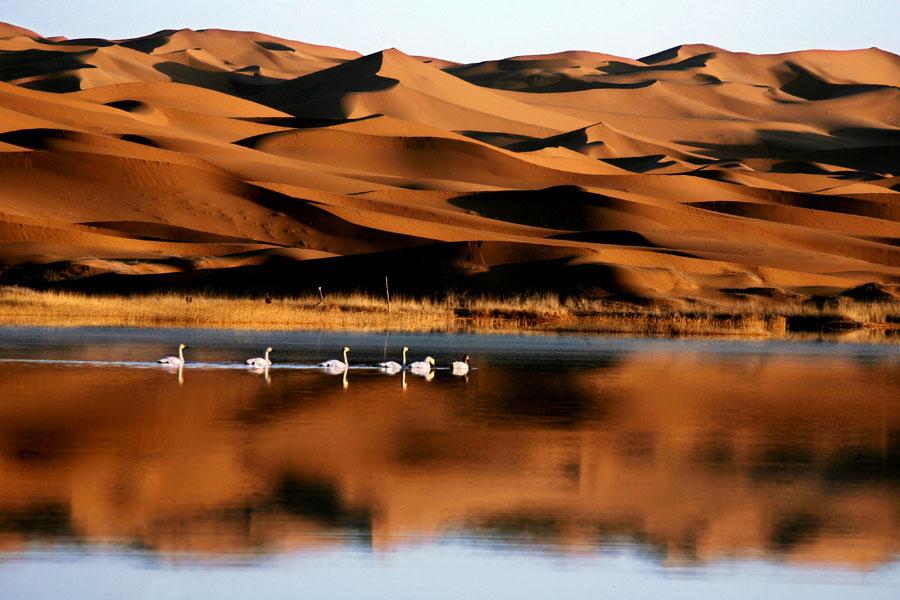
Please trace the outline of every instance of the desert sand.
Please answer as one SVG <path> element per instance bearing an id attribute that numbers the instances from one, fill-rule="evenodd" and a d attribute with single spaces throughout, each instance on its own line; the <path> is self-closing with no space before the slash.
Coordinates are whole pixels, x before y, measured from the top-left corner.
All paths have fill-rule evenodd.
<path id="1" fill-rule="evenodd" d="M 198 288 L 236 292 L 310 293 L 319 285 L 341 290 L 381 290 L 388 274 L 397 293 L 429 294 L 463 290 L 492 294 L 540 290 L 606 297 L 701 300 L 827 295 L 875 281 L 888 296 L 896 292 L 900 274 L 900 56 L 874 48 L 849 51 L 808 50 L 775 55 L 753 55 L 702 45 L 679 46 L 638 60 L 578 51 L 465 64 L 389 49 L 369 55 L 248 32 L 169 30 L 127 40 L 45 38 L 27 29 L 0 23 L 0 284 L 121 291 Z"/>

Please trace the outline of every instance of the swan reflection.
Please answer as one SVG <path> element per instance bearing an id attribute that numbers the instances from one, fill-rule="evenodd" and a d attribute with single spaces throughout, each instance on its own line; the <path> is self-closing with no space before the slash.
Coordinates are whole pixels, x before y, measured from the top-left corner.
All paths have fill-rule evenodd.
<path id="1" fill-rule="evenodd" d="M 270 370 L 268 366 L 263 367 L 252 367 L 248 370 L 252 373 L 258 375 L 262 375 L 264 380 L 266 384 L 271 384 L 271 379 Z"/>

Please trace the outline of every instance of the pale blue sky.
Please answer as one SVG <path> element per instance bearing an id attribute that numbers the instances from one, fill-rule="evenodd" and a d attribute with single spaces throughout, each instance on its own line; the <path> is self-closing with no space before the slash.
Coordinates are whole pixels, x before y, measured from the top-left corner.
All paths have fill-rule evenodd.
<path id="1" fill-rule="evenodd" d="M 815 48 L 849 49 L 876 46 L 897 53 L 900 49 L 900 0 L 368 0 L 137 0 L 118 2 L 107 0 L 0 0 L 0 20 L 27 27 L 47 36 L 123 38 L 137 36 L 168 28 L 221 28 L 260 31 L 292 39 L 344 47 L 366 53 L 393 46 L 412 54 L 422 54 L 468 62 L 523 54 L 575 49 L 599 51 L 636 58 L 679 44 L 701 42 L 739 51 L 768 52 Z"/>

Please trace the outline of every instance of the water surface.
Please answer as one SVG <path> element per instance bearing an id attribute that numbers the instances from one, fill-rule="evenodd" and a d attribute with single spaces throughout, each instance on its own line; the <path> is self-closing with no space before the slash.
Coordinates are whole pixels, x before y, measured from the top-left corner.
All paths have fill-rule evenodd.
<path id="1" fill-rule="evenodd" d="M 88 329 L 3 329 L 0 340 L 0 597 L 216 597 L 297 597 L 596 597 L 606 590 L 618 597 L 895 597 L 900 590 L 900 351 L 896 347 L 786 342 L 691 341 L 562 336 L 392 335 Z M 430 353 L 443 366 L 469 352 L 474 369 L 465 379 L 439 369 L 432 378 L 383 374 L 367 366 L 398 357 L 404 344 L 416 359 Z M 339 355 L 346 343 L 353 365 L 346 377 L 326 375 L 312 365 Z M 186 341 L 189 364 L 179 372 L 152 363 Z M 269 345 L 275 346 L 273 369 L 255 373 L 240 364 Z"/>

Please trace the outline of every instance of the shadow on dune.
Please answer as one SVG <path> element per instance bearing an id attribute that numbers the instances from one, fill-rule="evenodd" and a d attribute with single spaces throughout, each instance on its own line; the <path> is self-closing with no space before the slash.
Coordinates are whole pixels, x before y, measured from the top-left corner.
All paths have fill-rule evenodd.
<path id="1" fill-rule="evenodd" d="M 560 93 L 599 89 L 640 89 L 656 84 L 656 79 L 648 79 L 632 82 L 615 82 L 598 79 L 598 75 L 588 75 L 583 78 L 573 76 L 563 72 L 534 72 L 536 66 L 530 61 L 496 61 L 498 72 L 474 72 L 470 64 L 445 69 L 446 72 L 470 83 L 484 87 L 531 93 Z M 634 72 L 634 67 L 620 63 L 621 67 L 608 67 L 618 74 L 628 74 Z M 597 71 L 608 73 L 607 69 L 602 68 Z"/>
<path id="2" fill-rule="evenodd" d="M 201 69 L 175 62 L 163 62 L 155 64 L 153 68 L 171 78 L 174 82 L 187 84 L 233 95 L 252 95 L 282 82 L 283 80 L 259 75 L 253 72 L 245 73 L 238 71 L 217 71 Z"/>
<path id="3" fill-rule="evenodd" d="M 574 231 L 601 229 L 604 221 L 603 213 L 599 209 L 617 208 L 628 203 L 614 198 L 586 191 L 576 186 L 556 186 L 537 190 L 523 190 L 475 193 L 451 199 L 450 204 L 492 219 L 533 226 Z"/>
<path id="4" fill-rule="evenodd" d="M 840 84 L 832 83 L 814 74 L 800 65 L 789 61 L 785 65 L 789 73 L 794 76 L 780 87 L 781 91 L 806 100 L 815 101 L 839 98 L 851 95 L 883 90 L 898 89 L 891 86 L 871 84 Z"/>
<path id="5" fill-rule="evenodd" d="M 656 65 L 659 63 L 663 63 L 675 59 L 679 57 L 681 51 L 684 47 L 683 45 L 679 45 L 655 53 L 638 59 L 638 61 L 647 65 Z"/>
<path id="6" fill-rule="evenodd" d="M 862 171 L 897 172 L 900 164 L 900 135 L 894 130 L 875 128 L 845 128 L 832 131 L 830 135 L 782 130 L 762 129 L 758 131 L 758 142 L 749 144 L 723 144 L 677 139 L 675 143 L 697 148 L 718 159 L 770 158 L 791 161 L 807 161 L 825 163 Z"/>
<path id="7" fill-rule="evenodd" d="M 636 173 L 643 173 L 668 167 L 677 164 L 675 160 L 667 160 L 669 157 L 663 154 L 631 157 L 600 159 L 607 163 Z"/>
<path id="8" fill-rule="evenodd" d="M 76 132 L 62 129 L 40 128 L 22 129 L 0 133 L 0 141 L 18 146 L 35 150 L 48 149 L 50 141 L 57 140 L 69 140 L 76 139 L 82 135 Z"/>
<path id="9" fill-rule="evenodd" d="M 480 273 L 474 273 L 465 280 L 465 288 L 477 292 L 496 294 L 515 292 L 557 292 L 561 298 L 597 295 L 620 297 L 628 296 L 633 301 L 640 301 L 639 297 L 631 297 L 633 289 L 616 267 L 600 263 L 572 264 L 569 258 L 525 261 L 493 266 Z"/>
<path id="10" fill-rule="evenodd" d="M 663 64 L 659 64 L 678 57 L 677 48 L 674 48 L 639 60 L 647 65 L 646 67 L 636 66 L 632 67 L 635 72 L 644 72 L 656 70 L 669 71 L 675 71 L 706 67 L 709 60 L 715 57 L 717 53 L 711 52 L 698 54 L 683 59 L 675 63 Z"/>
<path id="11" fill-rule="evenodd" d="M 144 36 L 122 41 L 119 45 L 148 54 L 152 54 L 155 49 L 168 43 L 170 37 L 178 31 L 170 29 L 171 30 L 163 30 Z"/>
<path id="12" fill-rule="evenodd" d="M 651 242 L 644 236 L 638 232 L 626 230 L 606 230 L 602 231 L 588 231 L 559 234 L 550 236 L 550 239 L 555 239 L 575 241 L 600 244 L 628 246 L 652 248 L 658 248 L 659 246 Z"/>
<path id="13" fill-rule="evenodd" d="M 38 79 L 21 84 L 21 87 L 38 91 L 61 94 L 79 91 L 81 88 L 81 81 L 77 76 L 71 75 L 60 76 Z"/>
<path id="14" fill-rule="evenodd" d="M 640 89 L 652 86 L 658 81 L 654 79 L 648 79 L 635 82 L 610 82 L 563 77 L 560 77 L 547 86 L 547 84 L 530 88 L 526 91 L 540 93 L 561 93 L 596 89 L 603 90 L 613 90 Z"/>
<path id="15" fill-rule="evenodd" d="M 344 101 L 347 94 L 384 91 L 395 87 L 400 84 L 399 80 L 381 74 L 385 54 L 379 52 L 280 83 L 254 97 L 254 101 L 302 118 L 306 117 L 336 119 L 348 118 Z"/>
<path id="16" fill-rule="evenodd" d="M 882 146 L 900 146 L 900 129 L 892 129 L 872 127 L 844 127 L 831 130 L 828 132 L 833 136 L 843 139 L 862 145 Z"/>
<path id="17" fill-rule="evenodd" d="M 271 41 L 259 40 L 254 40 L 256 44 L 263 48 L 267 50 L 276 51 L 295 52 L 294 49 L 286 45 Z"/>
<path id="18" fill-rule="evenodd" d="M 237 119 L 250 122 L 276 126 L 291 129 L 316 129 L 364 121 L 374 119 L 384 116 L 378 113 L 357 118 L 336 118 L 302 117 L 289 116 L 281 117 L 238 117 Z M 246 147 L 255 148 L 259 141 L 272 137 L 272 132 L 251 136 L 231 143 Z"/>
<path id="19" fill-rule="evenodd" d="M 57 39 L 53 40 L 45 38 L 41 38 L 39 43 L 46 45 L 67 47 L 65 46 L 84 46 L 107 47 L 118 45 L 120 45 L 115 42 L 101 38 L 85 38 L 63 39 Z"/>
<path id="20" fill-rule="evenodd" d="M 800 174 L 810 174 L 831 176 L 833 172 L 811 161 L 793 160 L 773 163 L 769 171 L 775 173 Z"/>
<path id="21" fill-rule="evenodd" d="M 70 52 L 32 49 L 20 51 L 0 51 L 0 81 L 9 81 L 29 77 L 54 74 L 58 76 L 49 79 L 58 79 L 66 76 L 67 72 L 83 69 L 92 69 L 97 67 L 85 63 L 79 59 L 93 55 L 94 49 L 81 52 Z M 33 85 L 38 82 L 30 82 L 23 87 L 30 87 L 34 89 L 42 89 Z"/>
<path id="22" fill-rule="evenodd" d="M 535 144 L 539 143 L 543 139 L 524 135 L 492 131 L 461 130 L 456 132 L 477 141 L 480 141 L 495 146 L 510 149 L 517 144 L 526 144 L 530 143 Z"/>
<path id="23" fill-rule="evenodd" d="M 239 243 L 251 243 L 255 240 L 212 233 L 196 229 L 146 221 L 122 221 L 100 221 L 84 222 L 80 224 L 126 234 L 134 239 L 153 241 L 169 241 L 181 243 Z"/>
<path id="24" fill-rule="evenodd" d="M 772 197 L 779 205 L 806 209 L 895 221 L 900 220 L 900 207 L 891 204 L 836 195 L 821 195 L 786 192 L 782 192 Z M 689 205 L 703 209 L 738 216 L 750 216 L 764 213 L 766 207 L 742 201 L 724 201 L 716 201 L 694 202 Z"/>
<path id="25" fill-rule="evenodd" d="M 25 263 L 7 267 L 0 272 L 0 282 L 11 285 L 23 285 L 37 289 L 64 289 L 98 293 L 126 293 L 171 292 L 175 290 L 216 293 L 254 294 L 263 289 L 275 294 L 314 294 L 317 287 L 322 286 L 329 292 L 357 292 L 378 295 L 383 293 L 385 275 L 390 279 L 392 292 L 423 297 L 441 297 L 454 292 L 498 294 L 553 292 L 564 296 L 591 293 L 626 293 L 630 288 L 617 269 L 601 264 L 570 264 L 579 253 L 570 249 L 560 249 L 560 258 L 540 259 L 541 247 L 501 242 L 455 242 L 429 244 L 404 249 L 299 261 L 274 255 L 260 265 L 207 269 L 195 268 L 190 260 L 164 261 L 182 269 L 175 273 L 140 275 L 124 275 L 108 272 L 99 273 L 84 265 L 68 261 L 39 264 Z M 509 264 L 502 257 L 510 254 L 525 256 Z"/>

